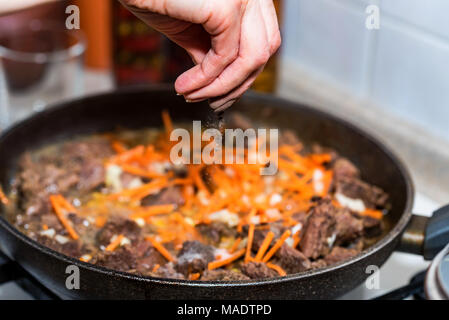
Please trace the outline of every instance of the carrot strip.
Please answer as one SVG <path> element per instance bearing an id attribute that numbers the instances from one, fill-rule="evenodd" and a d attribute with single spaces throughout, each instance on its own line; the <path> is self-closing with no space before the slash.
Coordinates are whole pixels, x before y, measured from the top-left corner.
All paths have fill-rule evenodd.
<path id="1" fill-rule="evenodd" d="M 274 237 L 274 233 L 271 231 L 269 231 L 266 236 L 255 257 L 255 261 L 258 262 L 260 262 L 268 248 L 271 243 L 271 242 Z"/>
<path id="2" fill-rule="evenodd" d="M 119 167 L 121 167 L 123 171 L 139 176 L 151 179 L 164 177 L 162 175 L 145 170 L 139 168 L 131 165 L 124 164 Z"/>
<path id="3" fill-rule="evenodd" d="M 123 239 L 124 239 L 124 235 L 122 234 L 121 234 L 115 238 L 114 241 L 113 241 L 106 247 L 105 251 L 111 252 L 115 250 L 120 244 Z"/>
<path id="4" fill-rule="evenodd" d="M 145 150 L 144 146 L 140 145 L 136 147 L 125 151 L 115 156 L 110 159 L 110 162 L 115 163 L 124 163 L 128 162 L 137 157 L 142 156 Z"/>
<path id="5" fill-rule="evenodd" d="M 77 213 L 77 209 L 71 205 L 69 201 L 68 201 L 61 195 L 56 195 L 57 199 L 57 200 L 59 203 L 63 208 L 71 213 Z"/>
<path id="6" fill-rule="evenodd" d="M 155 249 L 159 251 L 159 253 L 163 256 L 169 261 L 173 261 L 175 260 L 173 256 L 170 253 L 163 245 L 153 238 L 151 237 L 146 237 L 145 239 L 151 243 Z"/>
<path id="7" fill-rule="evenodd" d="M 144 207 L 141 209 L 135 212 L 131 215 L 131 219 L 144 218 L 150 217 L 151 216 L 163 214 L 167 214 L 171 212 L 175 209 L 175 205 L 174 204 L 171 204 L 167 205 L 157 205 Z"/>
<path id="8" fill-rule="evenodd" d="M 243 256 L 245 254 L 245 250 L 243 247 L 242 249 L 233 254 L 229 257 L 225 259 L 221 260 L 217 260 L 209 263 L 208 266 L 208 270 L 213 270 L 229 264 Z"/>
<path id="9" fill-rule="evenodd" d="M 69 222 L 65 216 L 63 211 L 64 211 L 60 203 L 60 198 L 58 201 L 58 197 L 54 195 L 50 196 L 50 201 L 55 212 L 62 225 L 63 225 L 71 237 L 75 240 L 76 240 L 80 237 L 78 235 Z"/>
<path id="10" fill-rule="evenodd" d="M 282 245 L 285 241 L 291 234 L 291 231 L 287 229 L 277 241 L 274 246 L 270 249 L 262 260 L 264 263 L 268 262 L 271 258 Z"/>
<path id="11" fill-rule="evenodd" d="M 201 274 L 199 273 L 192 273 L 194 274 L 190 274 L 189 279 L 190 280 L 198 280 L 200 278 Z"/>
<path id="12" fill-rule="evenodd" d="M 124 145 L 124 144 L 118 141 L 113 141 L 112 143 L 112 147 L 115 152 L 119 154 L 123 153 L 127 151 L 127 149 Z"/>
<path id="13" fill-rule="evenodd" d="M 7 205 L 9 202 L 9 200 L 4 193 L 0 185 L 0 202 L 4 204 L 5 205 Z"/>
<path id="14" fill-rule="evenodd" d="M 368 216 L 372 218 L 380 220 L 383 216 L 383 213 L 381 211 L 377 210 L 370 209 L 366 209 L 362 214 L 363 215 Z"/>
<path id="15" fill-rule="evenodd" d="M 270 268 L 276 271 L 277 271 L 280 276 L 285 276 L 287 274 L 283 268 L 275 264 L 274 264 L 267 262 L 266 265 Z"/>
<path id="16" fill-rule="evenodd" d="M 160 267 L 160 265 L 159 264 L 155 264 L 152 270 L 153 273 L 157 271 Z"/>
<path id="17" fill-rule="evenodd" d="M 242 239 L 241 238 L 237 238 L 234 242 L 230 249 L 229 250 L 230 253 L 236 252 L 235 251 L 238 247 L 241 242 Z"/>
<path id="18" fill-rule="evenodd" d="M 166 132 L 167 135 L 169 136 L 173 130 L 173 126 L 171 118 L 167 110 L 163 110 L 162 113 L 162 118 L 163 122 Z"/>
<path id="19" fill-rule="evenodd" d="M 254 234 L 255 226 L 254 224 L 250 224 L 249 227 L 247 245 L 246 247 L 245 262 L 248 262 L 251 257 L 251 250 Z"/>

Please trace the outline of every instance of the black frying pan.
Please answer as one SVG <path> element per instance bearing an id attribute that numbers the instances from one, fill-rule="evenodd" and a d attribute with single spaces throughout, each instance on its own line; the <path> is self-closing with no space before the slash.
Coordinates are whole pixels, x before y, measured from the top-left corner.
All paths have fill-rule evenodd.
<path id="1" fill-rule="evenodd" d="M 51 250 L 26 237 L 0 216 L 0 250 L 18 263 L 49 289 L 62 298 L 87 299 L 91 298 L 124 299 L 296 299 L 334 298 L 347 292 L 363 282 L 370 275 L 366 271 L 369 265 L 381 266 L 400 243 L 401 237 L 412 219 L 413 237 L 404 237 L 413 241 L 405 241 L 407 251 L 422 251 L 423 247 L 429 257 L 449 240 L 435 219 L 429 225 L 437 230 L 426 235 L 429 241 L 418 241 L 427 221 L 412 218 L 413 186 L 408 172 L 399 160 L 381 143 L 353 125 L 320 111 L 303 105 L 264 95 L 248 94 L 233 109 L 242 112 L 249 117 L 273 127 L 295 129 L 305 142 L 315 142 L 334 148 L 349 158 L 361 169 L 364 180 L 381 187 L 391 196 L 392 209 L 387 217 L 388 233 L 374 245 L 352 259 L 326 268 L 283 277 L 257 281 L 233 282 L 202 282 L 158 279 L 138 276 L 106 269 L 78 261 Z M 112 130 L 118 127 L 136 128 L 162 125 L 160 117 L 161 109 L 168 109 L 175 121 L 190 120 L 210 120 L 211 112 L 206 104 L 187 104 L 168 87 L 158 86 L 150 89 L 136 88 L 86 98 L 62 104 L 38 114 L 6 131 L 0 138 L 0 181 L 3 186 L 7 186 L 16 169 L 17 159 L 24 151 L 39 147 L 47 143 L 83 134 Z M 79 266 L 81 285 L 80 290 L 68 290 L 65 285 L 67 265 Z M 447 221 L 449 209 L 439 218 Z"/>

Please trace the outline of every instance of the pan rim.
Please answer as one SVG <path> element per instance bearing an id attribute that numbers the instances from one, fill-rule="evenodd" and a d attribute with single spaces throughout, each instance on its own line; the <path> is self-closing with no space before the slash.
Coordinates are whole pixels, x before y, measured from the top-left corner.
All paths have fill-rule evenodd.
<path id="1" fill-rule="evenodd" d="M 361 135 L 379 148 L 395 165 L 404 179 L 406 187 L 406 201 L 403 213 L 392 229 L 373 245 L 367 248 L 357 255 L 342 262 L 321 268 L 288 275 L 256 280 L 224 281 L 200 281 L 169 279 L 146 276 L 139 276 L 131 273 L 114 270 L 87 263 L 65 255 L 47 247 L 30 238 L 16 228 L 0 215 L 0 226 L 9 232 L 21 241 L 45 254 L 69 264 L 75 265 L 81 268 L 111 276 L 149 284 L 154 283 L 169 285 L 203 288 L 259 286 L 274 284 L 298 280 L 345 268 L 347 266 L 354 264 L 379 251 L 386 246 L 404 231 L 412 215 L 411 210 L 414 198 L 414 186 L 409 171 L 402 160 L 383 142 L 355 124 L 336 115 L 327 112 L 308 104 L 304 104 L 268 94 L 249 92 L 243 97 L 248 99 L 259 100 L 264 103 L 272 101 L 284 108 L 301 108 L 339 123 L 355 133 Z M 16 124 L 4 131 L 0 136 L 0 143 L 10 135 L 29 123 L 54 112 L 64 109 L 75 102 L 102 98 L 102 97 L 142 92 L 147 91 L 153 92 L 158 91 L 165 91 L 174 93 L 173 87 L 167 83 L 148 86 L 136 86 L 90 95 L 53 105 L 38 114 Z"/>

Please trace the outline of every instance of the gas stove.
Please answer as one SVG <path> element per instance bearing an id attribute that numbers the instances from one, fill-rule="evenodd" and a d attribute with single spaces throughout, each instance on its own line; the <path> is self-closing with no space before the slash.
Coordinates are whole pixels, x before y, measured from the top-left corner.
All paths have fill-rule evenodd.
<path id="1" fill-rule="evenodd" d="M 378 287 L 370 288 L 365 283 L 340 298 L 341 299 L 371 299 L 389 294 L 395 298 L 418 299 L 423 297 L 423 286 L 425 271 L 429 268 L 430 262 L 425 261 L 421 256 L 416 256 L 409 254 L 395 252 L 378 272 L 379 278 Z M 0 300 L 11 299 L 27 300 L 32 299 L 53 299 L 57 298 L 50 292 L 39 284 L 36 280 L 28 278 L 21 278 L 19 280 L 8 282 L 0 286 Z M 442 205 L 421 194 L 417 194 L 415 200 L 413 212 L 430 216 L 432 212 Z M 449 269 L 449 259 L 446 257 L 440 267 Z M 400 290 L 396 289 L 403 288 Z"/>

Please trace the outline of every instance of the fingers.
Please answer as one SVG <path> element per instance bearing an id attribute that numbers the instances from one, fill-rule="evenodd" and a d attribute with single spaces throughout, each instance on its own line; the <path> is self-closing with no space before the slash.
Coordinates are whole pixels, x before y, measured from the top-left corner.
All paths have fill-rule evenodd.
<path id="1" fill-rule="evenodd" d="M 175 88 L 177 92 L 184 95 L 190 92 L 194 91 L 212 83 L 223 71 L 230 64 L 237 58 L 239 50 L 240 44 L 241 16 L 241 1 L 233 0 L 221 1 L 223 0 L 208 0 L 210 4 L 210 19 L 203 24 L 204 29 L 211 35 L 211 48 L 201 63 L 183 74 L 178 78 L 175 84 Z"/>
<path id="2" fill-rule="evenodd" d="M 258 1 L 252 1 L 248 3 L 242 25 L 242 32 L 241 36 L 239 57 L 230 65 L 209 85 L 184 96 L 188 100 L 196 101 L 213 97 L 223 96 L 237 88 L 256 71 L 264 66 L 270 57 L 270 45 L 268 41 L 261 9 Z"/>
<path id="3" fill-rule="evenodd" d="M 217 112 L 227 109 L 229 107 L 237 101 L 252 85 L 256 79 L 258 75 L 262 72 L 264 68 L 262 67 L 252 74 L 249 78 L 244 81 L 244 83 L 226 95 L 218 98 L 211 99 L 209 103 L 212 108 Z"/>
<path id="4" fill-rule="evenodd" d="M 279 27 L 276 11 L 275 7 L 272 0 L 260 0 L 262 14 L 264 18 L 267 34 L 268 41 L 270 45 L 270 54 L 273 55 L 280 47 L 282 42 Z"/>

